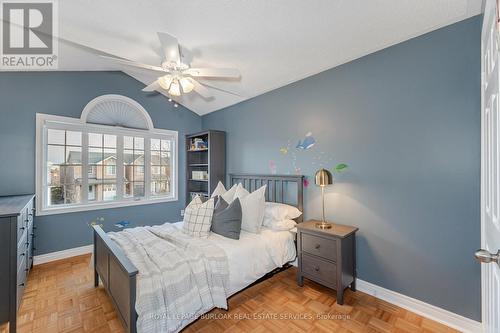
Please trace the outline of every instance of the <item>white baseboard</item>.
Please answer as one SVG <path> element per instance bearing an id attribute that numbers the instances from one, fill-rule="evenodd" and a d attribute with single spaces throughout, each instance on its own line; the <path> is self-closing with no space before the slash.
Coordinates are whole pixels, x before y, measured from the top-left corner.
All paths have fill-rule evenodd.
<path id="1" fill-rule="evenodd" d="M 413 312 L 417 314 L 463 332 L 472 333 L 482 332 L 482 325 L 481 323 L 459 315 L 430 304 L 381 287 L 359 279 L 357 279 L 356 284 L 357 290 L 358 290 Z"/>
<path id="2" fill-rule="evenodd" d="M 68 258 L 85 254 L 93 253 L 93 245 L 91 244 L 89 245 L 83 246 L 55 252 L 39 255 L 34 257 L 33 265 L 38 265 L 54 261 Z"/>

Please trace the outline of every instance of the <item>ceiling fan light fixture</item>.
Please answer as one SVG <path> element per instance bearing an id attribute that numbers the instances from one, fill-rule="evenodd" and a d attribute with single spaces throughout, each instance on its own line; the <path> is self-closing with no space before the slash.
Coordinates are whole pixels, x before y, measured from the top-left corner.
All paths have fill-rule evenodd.
<path id="1" fill-rule="evenodd" d="M 176 80 L 172 81 L 172 82 L 168 91 L 170 95 L 175 96 L 180 96 L 181 94 L 179 82 Z"/>
<path id="2" fill-rule="evenodd" d="M 166 75 L 159 78 L 158 77 L 158 82 L 160 86 L 164 89 L 168 91 L 170 88 L 173 78 L 171 75 Z"/>
<path id="3" fill-rule="evenodd" d="M 181 78 L 179 81 L 180 84 L 184 93 L 189 93 L 194 89 L 194 85 L 189 78 L 183 77 L 185 78 Z"/>

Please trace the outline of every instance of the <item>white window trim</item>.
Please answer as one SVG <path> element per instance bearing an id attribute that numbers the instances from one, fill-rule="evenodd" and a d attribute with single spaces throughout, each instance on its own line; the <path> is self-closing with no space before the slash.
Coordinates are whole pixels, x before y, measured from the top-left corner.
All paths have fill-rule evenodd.
<path id="1" fill-rule="evenodd" d="M 75 118 L 36 113 L 36 216 L 68 213 L 113 208 L 135 206 L 177 201 L 179 181 L 178 172 L 178 158 L 179 148 L 177 131 L 160 129 L 155 128 L 147 130 L 125 128 L 117 126 L 97 125 L 87 123 L 80 118 Z M 156 197 L 149 197 L 149 190 L 145 191 L 146 197 L 140 199 L 134 198 L 130 198 L 107 202 L 88 203 L 84 199 L 84 203 L 72 205 L 66 205 L 62 207 L 48 207 L 44 204 L 43 185 L 45 174 L 44 162 L 46 159 L 44 155 L 45 151 L 46 140 L 44 128 L 49 122 L 52 128 L 59 123 L 62 129 L 71 129 L 72 126 L 77 130 L 82 132 L 82 147 L 85 146 L 86 138 L 85 134 L 94 129 L 99 132 L 106 132 L 109 134 L 136 135 L 145 137 L 145 150 L 149 151 L 150 139 L 167 136 L 172 137 L 174 141 L 172 144 L 172 169 L 171 188 L 172 192 L 170 196 Z M 149 162 L 149 158 L 145 159 L 145 170 L 149 170 L 146 174 L 150 174 Z M 83 147 L 82 148 L 82 158 L 86 158 Z M 117 168 L 117 177 L 122 173 L 118 171 L 122 168 Z M 121 186 L 117 186 L 117 191 L 119 191 Z M 150 185 L 144 187 L 148 190 Z M 86 165 L 83 160 L 81 165 Z M 147 152 L 145 156 L 150 156 Z M 87 186 L 85 183 L 81 186 Z M 88 175 L 83 178 L 87 179 Z"/>

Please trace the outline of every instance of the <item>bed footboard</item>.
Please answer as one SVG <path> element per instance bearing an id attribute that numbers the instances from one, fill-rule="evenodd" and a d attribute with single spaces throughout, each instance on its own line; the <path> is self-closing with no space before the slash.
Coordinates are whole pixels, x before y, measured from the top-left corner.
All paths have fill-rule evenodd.
<path id="1" fill-rule="evenodd" d="M 95 225 L 93 228 L 94 250 L 94 284 L 97 288 L 99 284 L 99 277 L 113 302 L 119 316 L 122 321 L 127 332 L 132 333 L 136 333 L 136 326 L 137 314 L 135 310 L 136 294 L 136 275 L 139 273 L 137 269 L 118 246 L 107 236 L 100 226 Z"/>

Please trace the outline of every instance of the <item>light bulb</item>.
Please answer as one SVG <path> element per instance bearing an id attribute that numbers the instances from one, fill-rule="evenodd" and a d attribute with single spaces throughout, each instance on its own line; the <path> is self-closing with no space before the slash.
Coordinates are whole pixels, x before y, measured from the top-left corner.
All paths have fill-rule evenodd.
<path id="1" fill-rule="evenodd" d="M 158 82 L 161 87 L 166 90 L 169 90 L 170 86 L 172 82 L 173 78 L 171 75 L 165 75 L 165 76 L 158 78 Z"/>
<path id="2" fill-rule="evenodd" d="M 178 106 L 177 102 L 176 104 L 175 102 L 174 107 L 177 108 Z"/>
<path id="3" fill-rule="evenodd" d="M 188 93 L 192 91 L 194 89 L 194 85 L 189 78 L 184 77 L 179 80 L 181 86 L 184 93 Z"/>
<path id="4" fill-rule="evenodd" d="M 173 80 L 170 86 L 170 87 L 169 91 L 168 91 L 170 95 L 175 96 L 179 96 L 181 95 L 179 82 L 177 80 Z"/>

